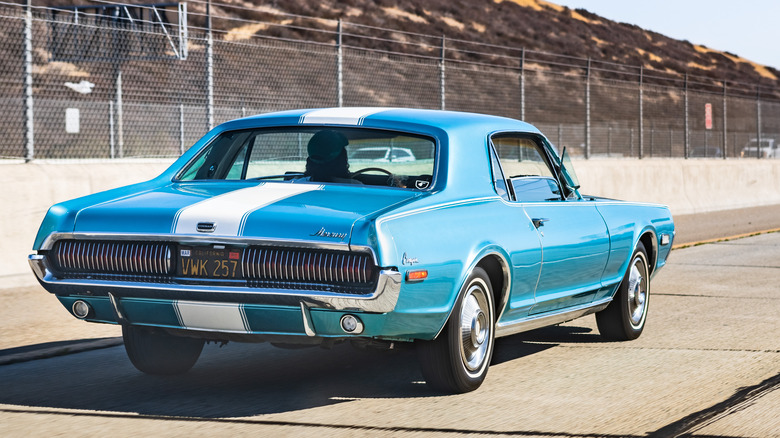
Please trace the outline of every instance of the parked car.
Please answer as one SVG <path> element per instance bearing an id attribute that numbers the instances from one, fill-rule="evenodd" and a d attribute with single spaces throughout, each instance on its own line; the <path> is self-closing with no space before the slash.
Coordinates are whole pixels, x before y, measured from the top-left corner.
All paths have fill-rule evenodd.
<path id="1" fill-rule="evenodd" d="M 698 146 L 692 148 L 690 156 L 693 157 L 719 158 L 723 158 L 723 154 L 720 147 L 710 146 Z"/>
<path id="2" fill-rule="evenodd" d="M 674 239 L 674 223 L 666 206 L 612 200 L 583 195 L 565 148 L 559 157 L 543 134 L 525 122 L 487 115 L 414 109 L 338 108 L 276 112 L 227 122 L 212 130 L 159 176 L 151 180 L 53 205 L 43 220 L 29 260 L 36 277 L 77 319 L 121 325 L 126 352 L 136 368 L 146 373 L 168 375 L 186 372 L 196 363 L 205 341 L 266 341 L 276 344 L 327 345 L 348 340 L 365 345 L 404 343 L 415 346 L 426 383 L 446 392 L 474 391 L 485 379 L 497 338 L 594 314 L 602 337 L 616 341 L 638 338 L 646 325 L 651 279 L 665 263 Z M 353 169 L 344 175 L 349 150 L 368 144 L 405 144 L 430 157 Z"/>
<path id="3" fill-rule="evenodd" d="M 757 158 L 755 157 L 768 158 L 780 158 L 780 145 L 772 138 L 762 138 L 759 146 L 758 139 L 754 138 L 749 141 L 742 150 L 740 154 L 741 157 L 750 157 Z"/>
<path id="4" fill-rule="evenodd" d="M 349 155 L 350 160 L 366 160 L 380 162 L 404 162 L 416 160 L 415 156 L 409 148 L 386 146 L 388 147 L 362 147 L 351 152 Z"/>

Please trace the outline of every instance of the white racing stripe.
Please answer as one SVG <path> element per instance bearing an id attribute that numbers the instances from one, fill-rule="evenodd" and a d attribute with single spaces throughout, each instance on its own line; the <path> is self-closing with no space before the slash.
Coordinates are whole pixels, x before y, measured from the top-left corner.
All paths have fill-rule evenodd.
<path id="1" fill-rule="evenodd" d="M 300 124 L 330 124 L 353 125 L 362 125 L 364 118 L 377 113 L 387 110 L 392 108 L 372 107 L 347 107 L 343 108 L 334 108 L 317 110 L 306 113 L 300 119 Z"/>
<path id="2" fill-rule="evenodd" d="M 321 185 L 303 184 L 264 184 L 237 190 L 193 204 L 178 211 L 172 227 L 172 232 L 176 234 L 197 234 L 197 224 L 201 222 L 214 222 L 215 230 L 208 235 L 227 236 L 241 236 L 247 217 L 253 212 L 261 208 L 287 198 L 310 191 L 321 189 Z"/>
<path id="3" fill-rule="evenodd" d="M 227 332 L 250 333 L 251 329 L 248 324 L 242 305 L 235 303 L 211 303 L 187 301 L 174 301 L 174 308 L 182 326 L 189 329 L 214 330 Z"/>

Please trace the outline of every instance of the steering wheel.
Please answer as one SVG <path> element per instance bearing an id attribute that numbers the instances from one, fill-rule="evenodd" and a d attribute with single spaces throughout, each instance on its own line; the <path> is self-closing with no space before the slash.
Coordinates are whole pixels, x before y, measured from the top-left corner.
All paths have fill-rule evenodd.
<path id="1" fill-rule="evenodd" d="M 392 177 L 393 175 L 391 172 L 385 169 L 377 167 L 367 167 L 354 172 L 352 174 L 353 178 L 356 175 L 364 173 L 371 171 L 377 171 L 385 174 Z"/>

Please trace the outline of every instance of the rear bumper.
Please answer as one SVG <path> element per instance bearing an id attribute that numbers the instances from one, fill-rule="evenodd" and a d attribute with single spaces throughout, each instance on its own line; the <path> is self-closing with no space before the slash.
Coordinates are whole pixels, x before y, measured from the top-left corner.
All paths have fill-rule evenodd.
<path id="1" fill-rule="evenodd" d="M 46 290 L 59 296 L 80 295 L 84 296 L 126 298 L 139 298 L 175 300 L 281 306 L 291 306 L 297 308 L 321 309 L 375 313 L 387 313 L 393 311 L 399 298 L 402 276 L 398 271 L 388 270 L 380 270 L 376 288 L 371 294 L 361 295 L 342 294 L 323 291 L 316 291 L 288 289 L 254 288 L 234 286 L 193 284 L 181 284 L 174 282 L 113 281 L 83 278 L 75 279 L 59 278 L 54 275 L 45 255 L 31 254 L 28 259 L 31 267 L 39 281 Z"/>

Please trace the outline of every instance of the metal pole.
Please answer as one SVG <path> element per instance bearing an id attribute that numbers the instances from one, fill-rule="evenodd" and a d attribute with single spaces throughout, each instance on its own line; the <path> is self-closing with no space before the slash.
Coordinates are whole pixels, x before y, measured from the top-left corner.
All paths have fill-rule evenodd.
<path id="1" fill-rule="evenodd" d="M 722 155 L 723 159 L 726 159 L 728 155 L 727 152 L 727 84 L 724 79 L 723 86 L 723 103 L 722 101 L 723 107 L 723 134 Z"/>
<path id="2" fill-rule="evenodd" d="M 687 72 L 685 76 L 684 91 L 684 155 L 685 159 L 689 158 L 689 147 L 690 143 L 689 126 L 689 104 L 688 81 L 688 75 Z"/>
<path id="3" fill-rule="evenodd" d="M 110 154 L 110 158 L 113 159 L 116 157 L 115 144 L 115 125 L 114 120 L 115 114 L 114 101 L 110 99 L 109 104 L 109 132 Z"/>
<path id="4" fill-rule="evenodd" d="M 208 0 L 206 13 L 207 17 L 207 39 L 206 62 L 207 66 L 206 70 L 207 82 L 207 129 L 210 131 L 214 126 L 214 90 L 213 67 L 213 39 L 212 28 L 211 5 L 211 0 Z"/>
<path id="5" fill-rule="evenodd" d="M 761 110 L 760 89 L 760 85 L 757 85 L 757 98 L 756 102 L 757 108 L 757 143 L 756 147 L 757 153 L 757 158 L 761 159 L 761 154 L 760 150 L 762 142 L 761 117 Z"/>
<path id="6" fill-rule="evenodd" d="M 179 131 L 180 153 L 184 155 L 185 149 L 184 138 L 185 134 L 184 123 L 184 107 L 183 103 L 180 103 L 179 108 Z"/>
<path id="7" fill-rule="evenodd" d="M 342 20 L 339 18 L 337 26 L 337 93 L 338 107 L 343 107 L 343 59 L 342 36 Z"/>
<path id="8" fill-rule="evenodd" d="M 655 122 L 653 121 L 651 125 L 651 130 L 650 135 L 651 133 L 650 144 L 650 151 L 649 156 L 652 157 L 654 156 L 654 142 L 655 126 Z"/>
<path id="9" fill-rule="evenodd" d="M 644 145 L 643 138 L 644 130 L 643 119 L 644 121 L 643 112 L 643 66 L 640 66 L 639 81 L 639 147 L 638 158 L 641 159 L 643 158 L 644 150 Z"/>
<path id="10" fill-rule="evenodd" d="M 32 64 L 32 11 L 31 0 L 27 0 L 25 15 L 25 27 L 24 32 L 25 54 L 24 89 L 25 129 L 26 143 L 25 162 L 29 162 L 34 159 L 34 122 L 33 99 Z"/>
<path id="11" fill-rule="evenodd" d="M 445 77 L 445 68 L 446 46 L 446 40 L 443 34 L 441 38 L 440 61 L 440 102 L 441 110 L 445 110 L 446 108 L 445 102 L 446 98 Z"/>
<path id="12" fill-rule="evenodd" d="M 117 133 L 118 153 L 119 159 L 124 157 L 123 121 L 123 111 L 122 88 L 122 74 L 121 65 L 117 63 L 116 70 L 116 102 L 117 124 Z"/>
<path id="13" fill-rule="evenodd" d="M 585 98 L 586 109 L 585 132 L 585 141 L 586 145 L 585 150 L 585 158 L 589 160 L 591 153 L 591 129 L 590 122 L 591 118 L 590 95 L 590 87 L 591 65 L 591 59 L 589 56 L 587 65 L 586 86 L 586 94 Z"/>
<path id="14" fill-rule="evenodd" d="M 525 48 L 521 49 L 520 70 L 520 105 L 521 103 L 520 112 L 521 112 L 520 117 L 521 121 L 526 119 L 525 90 L 525 71 L 524 67 L 525 61 Z"/>

